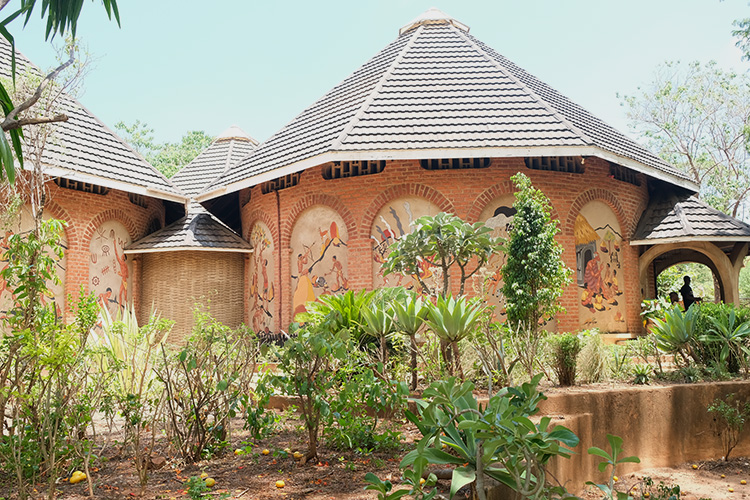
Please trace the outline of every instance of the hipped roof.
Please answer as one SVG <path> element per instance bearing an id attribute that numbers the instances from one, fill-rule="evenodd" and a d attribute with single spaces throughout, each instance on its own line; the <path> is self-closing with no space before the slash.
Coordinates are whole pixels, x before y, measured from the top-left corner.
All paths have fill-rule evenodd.
<path id="1" fill-rule="evenodd" d="M 170 180 L 186 194 L 193 197 L 203 190 L 210 182 L 218 177 L 231 167 L 249 155 L 258 146 L 258 141 L 253 138 L 239 127 L 233 125 L 215 138 L 213 142 L 192 161 L 175 174 Z"/>
<path id="2" fill-rule="evenodd" d="M 124 253 L 128 254 L 181 251 L 215 251 L 248 253 L 252 251 L 251 245 L 209 213 L 204 211 L 190 213 L 185 217 L 156 232 L 129 245 L 124 249 Z"/>
<path id="3" fill-rule="evenodd" d="M 654 196 L 642 215 L 630 245 L 644 245 L 688 241 L 707 241 L 716 242 L 720 241 L 735 242 L 750 241 L 750 225 L 709 206 L 694 196 L 679 196 L 670 193 L 670 195 Z"/>
<path id="4" fill-rule="evenodd" d="M 53 139 L 47 142 L 42 159 L 47 175 L 85 182 L 161 199 L 184 203 L 185 197 L 175 186 L 97 118 L 77 100 L 63 93 L 58 103 L 59 107 L 55 112 L 65 113 L 69 117 L 68 121 L 52 124 L 54 131 Z M 11 79 L 11 47 L 4 38 L 0 37 L 0 76 Z M 28 73 L 41 76 L 41 71 L 20 53 L 16 51 L 17 79 Z"/>
<path id="5" fill-rule="evenodd" d="M 250 156 L 225 173 L 196 198 L 203 201 L 332 160 L 515 156 L 598 156 L 695 192 L 698 188 L 687 176 L 470 35 L 469 28 L 434 8 L 402 28 L 398 38 L 264 143 Z"/>

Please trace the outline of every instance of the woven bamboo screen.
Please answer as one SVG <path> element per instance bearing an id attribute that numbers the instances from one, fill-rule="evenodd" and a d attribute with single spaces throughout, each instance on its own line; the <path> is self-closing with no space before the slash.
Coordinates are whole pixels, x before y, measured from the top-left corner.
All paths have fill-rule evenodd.
<path id="1" fill-rule="evenodd" d="M 143 254 L 141 278 L 141 309 L 139 314 L 141 322 L 146 321 L 153 307 L 161 317 L 175 321 L 175 325 L 168 339 L 170 343 L 182 344 L 191 331 L 193 324 L 193 310 L 196 304 L 208 305 L 212 316 L 226 326 L 235 327 L 242 323 L 244 302 L 243 293 L 244 277 L 244 263 L 243 254 L 228 252 L 184 251 Z"/>

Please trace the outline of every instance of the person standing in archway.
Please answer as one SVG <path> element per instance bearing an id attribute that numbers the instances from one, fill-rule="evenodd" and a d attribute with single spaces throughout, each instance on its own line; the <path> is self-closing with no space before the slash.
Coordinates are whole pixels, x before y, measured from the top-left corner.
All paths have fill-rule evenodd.
<path id="1" fill-rule="evenodd" d="M 691 280 L 689 276 L 684 276 L 684 285 L 680 288 L 680 293 L 683 299 L 684 309 L 686 312 L 692 304 L 701 300 L 696 298 L 695 299 L 692 289 L 690 285 Z"/>

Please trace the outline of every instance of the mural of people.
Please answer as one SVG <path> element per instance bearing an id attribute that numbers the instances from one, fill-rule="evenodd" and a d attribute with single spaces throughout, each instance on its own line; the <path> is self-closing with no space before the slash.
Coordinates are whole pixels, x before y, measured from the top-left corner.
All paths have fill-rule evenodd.
<path id="1" fill-rule="evenodd" d="M 125 227 L 117 221 L 106 221 L 95 230 L 90 243 L 89 280 L 89 288 L 99 299 L 101 304 L 108 309 L 113 318 L 118 316 L 124 308 L 128 306 L 132 298 L 129 293 L 130 285 L 129 281 L 132 274 L 132 264 L 124 253 L 123 248 L 130 243 L 131 239 Z"/>
<path id="2" fill-rule="evenodd" d="M 506 255 L 502 253 L 497 253 L 490 258 L 487 264 L 485 273 L 478 276 L 474 286 L 478 290 L 484 289 L 486 295 L 487 303 L 495 307 L 495 317 L 500 318 L 505 318 L 505 304 L 502 292 L 503 282 L 501 276 L 501 269 L 506 261 Z M 513 194 L 509 193 L 493 200 L 481 213 L 479 220 L 484 222 L 486 226 L 492 228 L 492 236 L 507 239 L 509 234 L 516 211 L 513 205 L 515 198 Z"/>
<path id="3" fill-rule="evenodd" d="M 23 235 L 31 231 L 35 225 L 30 205 L 22 207 L 17 219 L 9 224 L 3 231 L 3 235 L 0 239 L 0 271 L 8 266 L 8 257 L 6 253 L 9 249 L 9 240 L 15 234 Z M 63 249 L 63 257 L 56 262 L 56 270 L 59 283 L 55 283 L 51 281 L 47 283 L 49 294 L 41 297 L 42 304 L 46 306 L 53 303 L 58 317 L 62 317 L 62 312 L 64 301 L 64 289 L 68 244 L 64 231 L 60 243 Z M 14 302 L 14 298 L 7 282 L 0 275 L 0 319 L 5 318 L 12 307 Z M 44 219 L 50 219 L 45 214 Z"/>
<path id="4" fill-rule="evenodd" d="M 324 294 L 342 293 L 349 290 L 348 269 L 347 233 L 345 223 L 339 214 L 329 207 L 315 206 L 302 213 L 296 223 L 292 232 L 291 244 L 292 248 L 292 287 L 294 291 L 292 297 L 293 315 L 306 311 L 305 304 Z"/>
<path id="5" fill-rule="evenodd" d="M 610 208 L 602 202 L 594 201 L 584 206 L 576 219 L 574 229 L 576 249 L 577 269 L 576 276 L 578 285 L 581 289 L 581 300 L 579 310 L 580 324 L 587 328 L 598 328 L 605 332 L 620 332 L 627 331 L 624 315 L 624 304 L 621 277 L 621 261 L 620 257 L 622 237 L 616 217 Z"/>
<path id="6" fill-rule="evenodd" d="M 274 247 L 270 232 L 267 226 L 261 222 L 257 222 L 251 230 L 250 241 L 253 246 L 254 250 L 250 263 L 250 299 L 249 304 L 252 329 L 257 333 L 272 333 L 276 329 L 274 314 L 275 295 L 274 284 L 275 269 L 274 264 Z"/>
<path id="7" fill-rule="evenodd" d="M 408 278 L 398 273 L 392 273 L 387 276 L 383 275 L 382 264 L 390 254 L 390 246 L 397 240 L 413 230 L 412 225 L 415 220 L 423 216 L 433 216 L 439 213 L 440 209 L 433 203 L 422 198 L 414 197 L 404 197 L 392 201 L 387 204 L 379 211 L 374 220 L 370 235 L 373 242 L 373 287 L 405 286 L 405 288 L 420 291 L 420 287 L 416 278 Z M 438 278 L 439 270 L 424 263 L 420 268 L 420 279 L 433 281 Z"/>

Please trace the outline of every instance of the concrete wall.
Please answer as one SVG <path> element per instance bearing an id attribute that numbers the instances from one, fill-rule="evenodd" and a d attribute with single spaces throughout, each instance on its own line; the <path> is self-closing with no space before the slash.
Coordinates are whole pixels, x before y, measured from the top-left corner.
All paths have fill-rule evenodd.
<path id="1" fill-rule="evenodd" d="M 734 393 L 743 401 L 750 398 L 750 381 L 689 384 L 662 387 L 636 387 L 604 391 L 586 391 L 551 394 L 540 406 L 541 414 L 553 417 L 553 423 L 566 426 L 582 439 L 574 456 L 569 459 L 554 459 L 549 470 L 573 492 L 579 492 L 588 480 L 603 482 L 609 477 L 596 469 L 600 460 L 585 451 L 593 445 L 609 451 L 606 435 L 613 434 L 623 438 L 624 456 L 636 455 L 641 459 L 641 464 L 626 464 L 617 470 L 619 474 L 652 467 L 674 466 L 694 460 L 717 459 L 723 456 L 721 440 L 717 433 L 713 417 L 706 409 L 715 398 Z M 746 456 L 750 454 L 750 433 L 746 427 L 739 446 L 732 452 L 732 456 Z"/>

